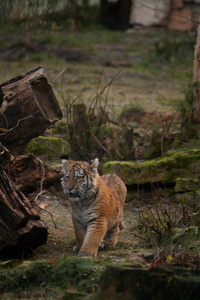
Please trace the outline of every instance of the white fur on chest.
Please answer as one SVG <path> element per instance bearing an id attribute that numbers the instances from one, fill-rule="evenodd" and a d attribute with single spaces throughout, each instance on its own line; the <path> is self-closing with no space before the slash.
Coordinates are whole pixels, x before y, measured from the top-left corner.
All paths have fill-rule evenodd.
<path id="1" fill-rule="evenodd" d="M 94 209 L 95 208 L 89 208 L 91 207 L 85 208 L 80 208 L 76 206 L 73 210 L 73 214 L 75 219 L 80 223 L 87 227 L 88 223 L 93 220 L 95 220 L 98 216 L 98 215 Z"/>

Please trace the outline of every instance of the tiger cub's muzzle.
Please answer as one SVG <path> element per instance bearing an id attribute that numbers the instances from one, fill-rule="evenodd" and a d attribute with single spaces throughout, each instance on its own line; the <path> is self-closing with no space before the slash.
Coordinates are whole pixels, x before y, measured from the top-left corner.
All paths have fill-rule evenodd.
<path id="1" fill-rule="evenodd" d="M 80 196 L 79 191 L 73 188 L 74 189 L 70 189 L 69 192 L 70 199 L 71 198 L 75 198 L 79 197 L 80 199 Z"/>

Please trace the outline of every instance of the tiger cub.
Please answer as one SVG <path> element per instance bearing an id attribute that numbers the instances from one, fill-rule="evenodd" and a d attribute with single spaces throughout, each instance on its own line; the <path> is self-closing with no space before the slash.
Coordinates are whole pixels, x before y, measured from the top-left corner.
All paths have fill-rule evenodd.
<path id="1" fill-rule="evenodd" d="M 65 172 L 65 176 L 61 180 L 63 190 L 68 196 L 72 210 L 72 218 L 76 239 L 76 244 L 74 251 L 83 256 L 86 255 L 97 255 L 98 248 L 102 245 L 109 245 L 114 247 L 117 243 L 119 230 L 124 229 L 123 218 L 123 205 L 125 201 L 127 192 L 125 185 L 117 175 L 113 174 L 101 176 L 98 173 L 97 169 L 99 162 L 97 158 L 90 163 L 86 162 L 62 160 L 63 167 Z"/>

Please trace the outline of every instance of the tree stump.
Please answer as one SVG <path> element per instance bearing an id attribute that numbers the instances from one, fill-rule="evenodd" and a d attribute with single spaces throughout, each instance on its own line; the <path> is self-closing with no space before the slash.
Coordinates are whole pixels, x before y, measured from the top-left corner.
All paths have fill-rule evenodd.
<path id="1" fill-rule="evenodd" d="M 32 154 L 24 155 L 27 145 L 31 139 L 40 135 L 51 125 L 62 118 L 62 113 L 58 103 L 44 72 L 43 67 L 39 67 L 27 73 L 0 84 L 0 259 L 19 257 L 28 253 L 35 249 L 39 246 L 46 243 L 48 234 L 47 228 L 41 221 L 37 211 L 32 206 L 29 199 L 21 192 L 32 192 L 39 187 L 41 191 L 44 185 L 50 185 L 60 181 L 62 174 L 62 170 L 55 170 L 43 164 L 43 162 Z"/>
<path id="2" fill-rule="evenodd" d="M 50 126 L 62 118 L 62 113 L 59 106 L 50 84 L 48 82 L 46 76 L 42 67 L 39 67 L 23 75 L 19 76 L 1 84 L 0 85 L 0 142 L 6 147 L 7 147 L 12 154 L 16 155 L 24 153 L 27 145 L 31 139 L 40 135 Z"/>
<path id="3" fill-rule="evenodd" d="M 14 258 L 19 257 L 28 253 L 35 249 L 42 244 L 46 244 L 48 233 L 47 229 L 41 221 L 39 216 L 23 193 L 18 190 L 2 168 L 0 166 L 0 259 L 9 258 Z"/>
<path id="4" fill-rule="evenodd" d="M 89 129 L 88 114 L 87 116 L 86 106 L 83 104 L 77 104 L 73 105 L 73 140 L 74 144 L 80 151 L 85 152 L 85 149 L 88 149 L 88 145 Z"/>

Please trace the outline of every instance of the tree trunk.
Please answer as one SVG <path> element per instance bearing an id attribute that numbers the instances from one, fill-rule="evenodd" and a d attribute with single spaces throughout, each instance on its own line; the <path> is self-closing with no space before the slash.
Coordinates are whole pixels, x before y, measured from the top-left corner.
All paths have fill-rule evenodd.
<path id="1" fill-rule="evenodd" d="M 24 152 L 27 145 L 31 139 L 40 135 L 51 125 L 62 118 L 62 113 L 58 103 L 50 85 L 47 80 L 46 76 L 42 67 L 39 67 L 23 75 L 19 76 L 1 84 L 0 85 L 0 142 L 9 149 L 12 154 L 16 155 L 21 154 Z"/>
<path id="2" fill-rule="evenodd" d="M 200 83 L 200 25 L 198 25 L 197 30 L 197 35 L 195 49 L 194 53 L 193 72 L 193 82 L 196 83 L 196 82 Z M 194 94 L 193 109 L 192 114 L 192 120 L 198 123 L 200 122 L 200 89 L 199 85 L 197 86 L 195 86 L 193 90 Z"/>
<path id="3" fill-rule="evenodd" d="M 41 221 L 39 216 L 35 210 L 32 207 L 29 201 L 25 196 L 25 195 L 18 190 L 2 168 L 0 166 L 0 259 L 9 258 L 14 258 L 19 257 L 28 253 L 35 249 L 42 244 L 46 244 L 48 232 L 47 229 Z"/>

